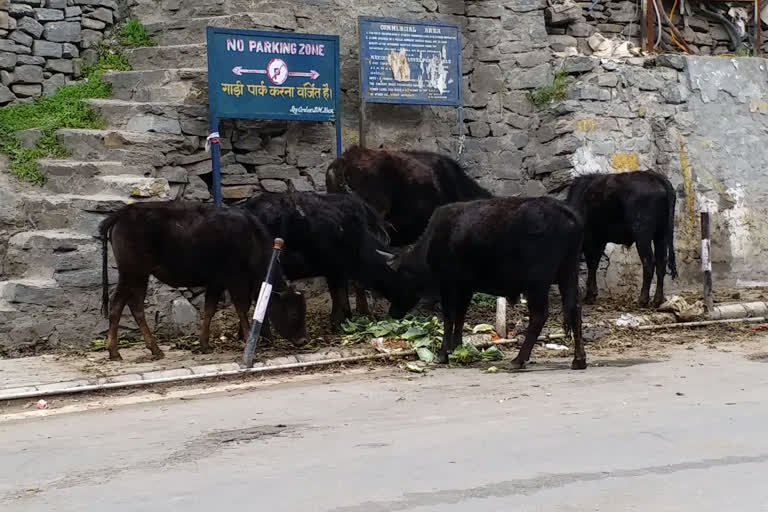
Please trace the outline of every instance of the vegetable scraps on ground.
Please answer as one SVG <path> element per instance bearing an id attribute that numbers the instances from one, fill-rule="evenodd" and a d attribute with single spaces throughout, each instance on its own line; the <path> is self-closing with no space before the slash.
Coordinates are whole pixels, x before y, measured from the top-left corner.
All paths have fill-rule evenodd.
<path id="1" fill-rule="evenodd" d="M 401 320 L 388 320 L 376 321 L 363 317 L 353 320 L 347 320 L 343 326 L 344 335 L 342 343 L 347 344 L 352 344 L 364 342 L 371 342 L 377 349 L 387 352 L 394 352 L 411 349 L 415 350 L 420 360 L 429 363 L 433 362 L 436 358 L 435 354 L 439 351 L 444 331 L 442 322 L 436 317 L 429 319 L 413 317 L 409 316 Z M 457 348 L 450 356 L 452 362 L 459 364 L 468 364 L 481 360 L 498 360 L 504 356 L 497 347 L 492 347 L 481 352 L 471 343 L 465 342 L 462 346 Z M 474 334 L 490 334 L 495 339 L 499 339 L 490 324 L 480 324 L 472 330 Z"/>

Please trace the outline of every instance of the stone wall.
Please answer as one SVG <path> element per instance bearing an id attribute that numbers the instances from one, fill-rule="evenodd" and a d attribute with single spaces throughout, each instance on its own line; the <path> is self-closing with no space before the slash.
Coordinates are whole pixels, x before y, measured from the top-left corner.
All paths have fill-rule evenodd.
<path id="1" fill-rule="evenodd" d="M 95 56 L 93 46 L 104 38 L 104 31 L 114 24 L 117 7 L 115 0 L 0 0 L 0 106 L 15 103 L 28 101 L 32 98 L 52 94 L 60 86 L 81 77 L 84 61 Z"/>

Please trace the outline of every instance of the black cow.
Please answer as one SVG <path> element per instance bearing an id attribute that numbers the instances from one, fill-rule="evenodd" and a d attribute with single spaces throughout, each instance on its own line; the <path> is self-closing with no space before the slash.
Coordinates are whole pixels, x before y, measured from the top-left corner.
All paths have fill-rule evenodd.
<path id="1" fill-rule="evenodd" d="M 446 204 L 471 200 L 491 198 L 492 194 L 470 178 L 460 164 L 448 156 L 428 151 L 397 151 L 365 149 L 353 145 L 329 165 L 326 174 L 326 185 L 328 192 L 354 191 L 376 210 L 380 217 L 388 226 L 392 246 L 399 247 L 415 242 L 423 232 L 436 208 Z M 368 314 L 368 307 L 364 292 L 359 287 L 356 291 L 357 311 L 362 314 Z"/>
<path id="2" fill-rule="evenodd" d="M 387 261 L 376 249 L 386 249 L 387 233 L 379 223 L 375 212 L 354 194 L 319 194 L 312 192 L 291 192 L 284 194 L 265 194 L 247 201 L 243 206 L 257 216 L 274 237 L 282 237 L 285 241 L 284 252 L 281 259 L 286 276 L 291 280 L 315 277 L 325 277 L 332 299 L 331 326 L 333 330 L 339 330 L 344 319 L 351 315 L 347 287 L 348 280 L 353 280 L 388 297 L 393 283 L 394 273 L 387 265 Z"/>
<path id="3" fill-rule="evenodd" d="M 572 369 L 586 368 L 586 357 L 583 346 L 578 285 L 579 263 L 583 233 L 583 224 L 579 216 L 563 202 L 547 197 L 535 198 L 498 198 L 445 205 L 437 209 L 419 240 L 396 256 L 390 255 L 390 263 L 398 272 L 400 294 L 391 303 L 390 314 L 395 318 L 401 318 L 417 303 L 421 292 L 437 287 L 440 293 L 445 326 L 439 361 L 445 363 L 450 353 L 461 344 L 464 321 L 473 293 L 480 292 L 507 297 L 513 304 L 522 292 L 527 296 L 530 320 L 523 346 L 512 364 L 519 368 L 523 368 L 547 319 L 550 284 L 558 284 L 562 298 L 565 331 L 574 336 L 575 352 Z"/>
<path id="4" fill-rule="evenodd" d="M 201 203 L 173 202 L 140 203 L 129 205 L 113 213 L 102 222 L 99 228 L 102 244 L 103 285 L 102 312 L 110 321 L 107 346 L 111 360 L 121 360 L 117 345 L 117 331 L 122 311 L 127 304 L 142 333 L 147 347 L 155 358 L 163 358 L 163 353 L 156 344 L 144 317 L 144 301 L 150 274 L 172 287 L 206 287 L 205 309 L 200 336 L 200 349 L 205 352 L 210 351 L 209 338 L 210 323 L 222 293 L 228 291 L 239 316 L 241 337 L 247 338 L 249 330 L 248 310 L 262 283 L 271 253 L 272 241 L 267 231 L 257 218 L 244 210 Z M 306 309 L 303 295 L 286 285 L 279 266 L 267 317 L 274 322 L 278 332 L 298 345 L 306 343 L 305 315 Z M 109 239 L 112 246 L 119 274 L 119 280 L 110 305 L 107 260 Z M 263 328 L 264 336 L 269 337 L 269 324 L 266 318 Z"/>
<path id="5" fill-rule="evenodd" d="M 643 280 L 639 302 L 642 307 L 649 305 L 649 294 L 655 266 L 657 282 L 652 306 L 657 307 L 664 301 L 663 283 L 667 265 L 673 279 L 677 278 L 677 272 L 674 245 L 674 222 L 676 195 L 673 187 L 667 178 L 655 172 L 641 171 L 636 172 L 613 174 L 592 174 L 576 177 L 570 187 L 566 201 L 585 219 L 584 254 L 588 268 L 588 276 L 585 303 L 590 304 L 596 300 L 597 294 L 596 272 L 607 243 L 621 244 L 628 248 L 635 242 L 643 267 Z"/>

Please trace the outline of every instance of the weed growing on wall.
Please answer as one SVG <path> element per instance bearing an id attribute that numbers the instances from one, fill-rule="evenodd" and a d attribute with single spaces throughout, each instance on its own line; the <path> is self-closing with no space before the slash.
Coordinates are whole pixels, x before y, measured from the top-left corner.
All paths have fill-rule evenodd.
<path id="1" fill-rule="evenodd" d="M 55 133 L 62 128 L 98 129 L 103 127 L 103 122 L 95 111 L 83 104 L 84 99 L 110 97 L 112 85 L 101 80 L 102 73 L 111 70 L 131 70 L 128 62 L 118 53 L 103 51 L 97 64 L 85 71 L 85 79 L 79 83 L 62 86 L 53 95 L 37 99 L 34 103 L 7 107 L 0 109 L 0 152 L 7 154 L 10 158 L 10 171 L 21 180 L 40 185 L 45 182 L 45 178 L 38 169 L 37 160 L 44 158 L 62 158 L 67 156 L 66 149 L 57 141 Z M 42 132 L 42 137 L 34 147 L 24 148 L 16 137 L 16 132 L 38 127 Z"/>
<path id="2" fill-rule="evenodd" d="M 120 32 L 120 44 L 126 47 L 139 47 L 154 46 L 154 43 L 141 22 L 136 18 L 130 18 L 124 24 Z"/>
<path id="3" fill-rule="evenodd" d="M 545 107 L 554 101 L 560 101 L 566 98 L 568 83 L 568 75 L 564 72 L 560 72 L 556 74 L 552 85 L 537 89 L 527 94 L 528 99 L 538 108 L 542 108 Z"/>

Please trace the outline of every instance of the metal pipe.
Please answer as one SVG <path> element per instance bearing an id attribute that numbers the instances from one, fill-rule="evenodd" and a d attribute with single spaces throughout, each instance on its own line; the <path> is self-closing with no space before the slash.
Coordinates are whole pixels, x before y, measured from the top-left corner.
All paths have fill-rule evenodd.
<path id="1" fill-rule="evenodd" d="M 273 250 L 264 281 L 261 286 L 254 311 L 253 320 L 244 352 L 243 359 L 244 364 L 248 369 L 252 366 L 255 351 L 271 294 L 273 285 L 273 278 L 275 270 L 284 241 L 280 237 L 274 240 Z"/>
<path id="2" fill-rule="evenodd" d="M 713 308 L 712 281 L 712 269 L 710 257 L 710 220 L 708 211 L 702 211 L 700 215 L 701 217 L 701 261 L 703 276 L 703 296 L 706 314 L 712 313 Z"/>
<path id="3" fill-rule="evenodd" d="M 766 317 L 753 317 L 749 318 L 742 318 L 730 319 L 712 320 L 689 322 L 640 326 L 634 329 L 638 330 L 656 330 L 673 328 L 694 327 L 723 324 L 740 323 L 757 323 L 765 321 Z"/>

